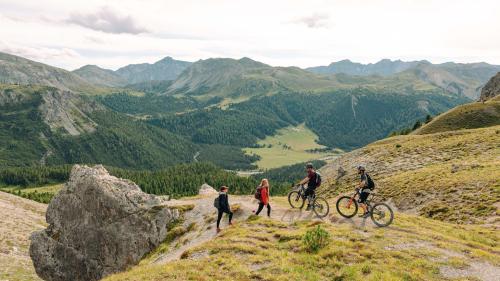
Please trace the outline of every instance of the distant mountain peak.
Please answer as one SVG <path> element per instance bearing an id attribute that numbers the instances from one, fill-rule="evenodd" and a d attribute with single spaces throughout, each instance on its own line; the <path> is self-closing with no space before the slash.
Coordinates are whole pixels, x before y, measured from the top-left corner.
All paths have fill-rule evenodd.
<path id="1" fill-rule="evenodd" d="M 128 84 L 132 84 L 150 81 L 175 80 L 184 70 L 192 64 L 191 62 L 176 60 L 173 57 L 167 56 L 156 62 L 152 64 L 148 63 L 136 64 L 131 64 L 123 67 L 117 70 L 116 73 L 123 78 L 127 80 Z"/>

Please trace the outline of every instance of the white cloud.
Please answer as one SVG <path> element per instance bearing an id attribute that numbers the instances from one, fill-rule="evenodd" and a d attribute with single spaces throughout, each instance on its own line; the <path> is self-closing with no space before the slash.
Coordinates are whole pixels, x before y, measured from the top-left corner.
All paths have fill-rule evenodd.
<path id="1" fill-rule="evenodd" d="M 327 27 L 328 25 L 328 21 L 330 18 L 329 14 L 317 13 L 312 14 L 312 15 L 299 18 L 292 21 L 292 23 L 304 24 L 308 27 L 310 28 L 314 28 Z"/>
<path id="2" fill-rule="evenodd" d="M 118 34 L 123 33 L 138 34 L 148 32 L 145 28 L 140 26 L 130 15 L 125 16 L 119 14 L 115 11 L 109 7 L 101 7 L 99 10 L 93 13 L 84 14 L 76 12 L 71 14 L 69 18 L 65 22 L 79 25 L 88 28 L 99 31 L 110 33 L 114 33 Z"/>
<path id="3" fill-rule="evenodd" d="M 363 63 L 374 62 L 384 58 L 410 60 L 428 59 L 433 62 L 456 61 L 461 62 L 484 61 L 500 65 L 500 37 L 495 35 L 500 32 L 500 4 L 495 0 L 444 0 L 438 1 L 416 0 L 306 0 L 245 1 L 241 0 L 185 0 L 181 1 L 167 0 L 106 0 L 107 11 L 103 12 L 101 0 L 23 0 L 0 0 L 0 36 L 6 44 L 32 59 L 43 58 L 45 63 L 71 69 L 87 64 L 94 64 L 114 69 L 130 63 L 153 62 L 167 56 L 190 61 L 212 57 L 250 57 L 272 65 L 294 65 L 303 67 L 326 64 L 346 58 Z M 77 55 L 64 55 L 69 50 L 75 51 Z M 69 19 L 79 24 L 67 23 Z"/>

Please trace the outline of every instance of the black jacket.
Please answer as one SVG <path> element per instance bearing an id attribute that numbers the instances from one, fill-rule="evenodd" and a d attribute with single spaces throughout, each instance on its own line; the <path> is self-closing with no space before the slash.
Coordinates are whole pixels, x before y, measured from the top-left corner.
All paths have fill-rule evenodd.
<path id="1" fill-rule="evenodd" d="M 220 192 L 219 195 L 219 211 L 228 212 L 230 212 L 230 208 L 228 200 L 228 196 L 227 193 L 223 192 Z"/>

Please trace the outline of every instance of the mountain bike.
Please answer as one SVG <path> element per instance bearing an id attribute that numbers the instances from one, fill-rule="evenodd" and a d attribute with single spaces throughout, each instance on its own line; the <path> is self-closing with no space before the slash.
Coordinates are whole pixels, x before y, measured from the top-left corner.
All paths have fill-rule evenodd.
<path id="1" fill-rule="evenodd" d="M 317 216 L 321 218 L 326 217 L 329 212 L 329 205 L 327 201 L 323 198 L 315 195 L 306 197 L 304 194 L 306 189 L 304 185 L 297 185 L 288 195 L 288 201 L 291 207 L 294 208 L 302 209 L 307 199 L 309 205 Z"/>
<path id="2" fill-rule="evenodd" d="M 380 227 L 384 227 L 390 225 L 394 218 L 394 214 L 392 209 L 385 203 L 378 203 L 372 204 L 371 200 L 378 195 L 371 193 L 365 203 L 367 206 L 370 217 L 374 224 Z M 360 190 L 356 188 L 356 192 L 351 196 L 343 196 L 338 199 L 336 203 L 336 208 L 338 213 L 342 216 L 346 218 L 352 218 L 357 214 L 358 210 L 358 203 L 356 199 L 360 194 Z"/>

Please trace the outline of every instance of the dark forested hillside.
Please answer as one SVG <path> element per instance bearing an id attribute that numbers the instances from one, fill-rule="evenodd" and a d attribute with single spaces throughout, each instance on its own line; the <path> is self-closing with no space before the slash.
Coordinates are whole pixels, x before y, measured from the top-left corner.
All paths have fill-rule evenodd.
<path id="1" fill-rule="evenodd" d="M 154 194 L 163 195 L 169 195 L 176 198 L 180 197 L 197 195 L 201 185 L 206 183 L 216 188 L 222 185 L 230 186 L 232 194 L 252 194 L 260 180 L 256 178 L 251 178 L 239 177 L 235 173 L 226 171 L 213 164 L 205 162 L 197 162 L 199 163 L 180 164 L 154 171 L 146 170 L 134 170 L 112 167 L 107 167 L 111 174 L 118 177 L 129 179 L 133 181 L 140 186 L 143 191 Z M 19 189 L 50 184 L 62 183 L 68 180 L 71 168 L 71 165 L 54 166 L 40 166 L 36 166 L 17 168 L 8 168 L 0 171 L 0 187 L 11 186 L 15 186 Z M 272 177 L 269 177 L 273 179 L 273 195 L 285 194 L 289 188 L 288 184 L 279 182 Z"/>
<path id="2" fill-rule="evenodd" d="M 196 144 L 182 135 L 176 134 L 157 126 L 153 126 L 141 120 L 107 109 L 90 98 L 64 92 L 52 87 L 35 86 L 0 85 L 0 167 L 32 166 L 41 164 L 54 165 L 76 163 L 96 163 L 119 167 L 137 169 L 157 169 L 181 163 L 199 160 L 194 158 L 197 153 L 200 161 L 210 161 L 229 169 L 240 169 L 255 168 L 251 163 L 257 158 L 245 155 L 239 148 L 221 145 L 214 147 Z M 155 107 L 160 102 L 176 98 L 164 96 L 158 98 L 157 102 L 143 103 L 149 95 L 137 101 L 134 96 L 118 94 L 114 99 L 123 99 L 116 103 L 123 107 L 128 100 L 134 101 L 127 110 L 134 108 L 141 112 L 151 110 L 166 111 L 161 106 Z"/>
<path id="3" fill-rule="evenodd" d="M 305 124 L 319 136 L 319 143 L 333 148 L 352 149 L 362 146 L 386 136 L 392 131 L 406 127 L 429 114 L 433 115 L 446 110 L 458 104 L 466 102 L 467 98 L 456 95 L 449 95 L 443 92 L 416 92 L 409 94 L 405 94 L 386 92 L 376 92 L 365 89 L 337 91 L 321 94 L 282 93 L 267 97 L 255 98 L 248 101 L 232 105 L 226 110 L 216 108 L 199 110 L 176 116 L 150 120 L 149 123 L 166 129 L 172 132 L 188 137 L 196 143 L 223 144 L 242 146 L 253 146 L 257 140 L 273 134 L 280 128 L 305 122 Z"/>
<path id="4" fill-rule="evenodd" d="M 287 125 L 284 121 L 277 119 L 259 115 L 251 112 L 234 109 L 223 110 L 219 108 L 212 108 L 197 111 L 176 116 L 172 116 L 161 119 L 154 119 L 150 121 L 151 124 L 159 126 L 175 133 L 190 137 L 195 143 L 235 145 L 246 146 L 254 144 L 258 138 L 263 138 L 267 135 L 273 134 L 276 129 L 283 127 Z"/>
<path id="5" fill-rule="evenodd" d="M 49 87 L 10 86 L 5 85 L 0 88 L 0 148 L 0 166 L 26 166 L 38 164 L 97 163 L 121 167 L 138 168 L 156 168 L 165 167 L 176 163 L 192 161 L 192 157 L 199 148 L 190 141 L 154 126 L 149 125 L 126 116 L 106 109 L 84 98 Z"/>
<path id="6" fill-rule="evenodd" d="M 148 93 L 143 96 L 133 95 L 125 93 L 117 93 L 100 97 L 99 100 L 108 107 L 118 112 L 137 115 L 150 115 L 172 113 L 180 112 L 200 107 L 200 104 L 196 100 L 189 98 L 177 98 L 170 96 Z"/>

